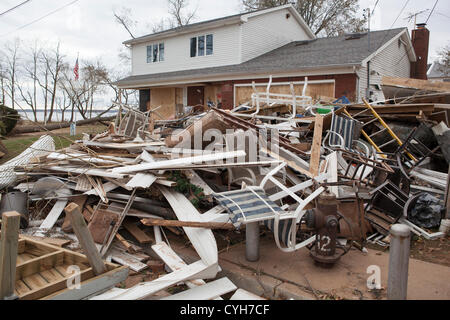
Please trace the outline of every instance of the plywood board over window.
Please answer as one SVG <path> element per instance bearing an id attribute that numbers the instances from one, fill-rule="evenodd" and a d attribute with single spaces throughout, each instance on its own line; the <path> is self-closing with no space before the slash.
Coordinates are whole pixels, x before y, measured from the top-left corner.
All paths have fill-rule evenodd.
<path id="1" fill-rule="evenodd" d="M 156 115 L 156 119 L 165 120 L 175 118 L 176 110 L 176 88 L 151 88 L 151 106 L 153 110 L 159 106 L 162 106 L 162 108 L 158 109 L 158 113 L 162 116 L 162 119 Z"/>
<path id="2" fill-rule="evenodd" d="M 209 99 L 217 106 L 218 102 L 218 100 L 217 95 L 221 93 L 221 86 L 219 85 L 208 85 L 206 86 L 205 87 L 205 93 L 204 91 L 205 99 L 205 106 L 206 106 Z"/>
<path id="3" fill-rule="evenodd" d="M 314 99 L 321 97 L 335 97 L 335 84 L 334 80 L 327 80 L 325 81 L 313 81 L 309 82 L 307 88 L 306 95 L 310 96 Z M 235 106 L 237 106 L 245 103 L 251 101 L 251 96 L 254 91 L 250 83 L 246 84 L 241 84 L 235 85 Z M 272 83 L 270 90 L 270 93 L 287 94 L 291 94 L 290 88 L 290 84 L 285 82 L 281 83 Z M 303 83 L 294 82 L 294 88 L 296 95 L 302 95 Z M 262 92 L 266 92 L 267 83 L 263 84 L 257 84 L 256 87 L 257 91 Z"/>

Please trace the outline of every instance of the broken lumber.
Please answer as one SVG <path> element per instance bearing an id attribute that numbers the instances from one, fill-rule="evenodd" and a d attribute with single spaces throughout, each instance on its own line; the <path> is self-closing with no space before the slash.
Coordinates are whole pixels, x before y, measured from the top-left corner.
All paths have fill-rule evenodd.
<path id="1" fill-rule="evenodd" d="M 83 216 L 82 215 L 77 204 L 71 202 L 65 209 L 66 214 L 70 216 L 70 220 L 72 224 L 73 229 L 82 247 L 95 274 L 99 275 L 106 272 L 106 267 L 104 263 L 101 258 L 93 239 L 88 229 Z"/>
<path id="2" fill-rule="evenodd" d="M 141 219 L 141 223 L 147 226 L 153 226 L 176 227 L 188 227 L 195 228 L 216 229 L 233 230 L 237 228 L 233 224 L 229 223 L 205 222 L 185 221 L 173 220 L 151 219 Z"/>

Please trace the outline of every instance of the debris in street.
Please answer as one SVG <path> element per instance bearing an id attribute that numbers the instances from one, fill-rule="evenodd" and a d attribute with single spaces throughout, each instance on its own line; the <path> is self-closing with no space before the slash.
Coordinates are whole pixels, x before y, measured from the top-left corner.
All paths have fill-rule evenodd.
<path id="1" fill-rule="evenodd" d="M 441 238 L 445 233 L 436 231 L 445 217 L 443 197 L 448 193 L 448 142 L 441 138 L 448 133 L 446 123 L 433 120 L 434 111 L 443 107 L 431 103 L 375 104 L 343 104 L 315 100 L 305 95 L 282 95 L 270 93 L 270 85 L 265 93 L 255 92 L 252 105 L 228 111 L 214 107 L 189 114 L 170 122 L 153 119 L 157 109 L 143 113 L 123 104 L 114 124 L 108 131 L 76 141 L 64 149 L 56 150 L 51 136 L 44 136 L 19 157 L 3 165 L 3 182 L 2 212 L 11 211 L 13 202 L 17 202 L 24 228 L 19 243 L 16 294 L 20 299 L 44 298 L 145 299 L 181 282 L 190 288 L 165 299 L 221 299 L 223 295 L 235 291 L 232 299 L 262 299 L 238 287 L 227 278 L 216 278 L 220 270 L 216 238 L 219 232 L 237 233 L 245 228 L 248 261 L 259 260 L 259 236 L 262 229 L 273 234 L 275 244 L 282 251 L 310 250 L 311 257 L 322 265 L 333 265 L 353 247 L 364 252 L 368 241 L 389 246 L 386 240 L 392 224 L 405 224 L 414 233 L 429 239 Z M 94 290 L 90 287 L 78 294 L 63 290 L 62 284 L 67 278 L 65 267 L 72 262 L 79 266 L 86 280 L 111 274 L 112 278 Z M 187 242 L 197 253 L 198 259 L 189 264 L 171 248 L 168 235 Z M 135 273 L 148 272 L 160 277 L 125 289 L 113 287 L 125 277 L 129 270 Z M 35 288 L 29 287 L 28 280 L 40 272 L 48 283 L 55 283 L 54 291 L 41 290 L 48 284 L 43 282 Z M 37 265 L 41 256 L 49 261 L 45 272 L 27 264 L 24 253 L 33 255 Z M 407 134 L 394 132 L 410 119 L 414 119 L 414 129 Z M 68 242 L 80 247 L 84 255 L 61 249 Z M 433 133 L 426 135 L 434 143 L 422 142 L 422 129 Z M 5 187 L 16 188 L 22 196 L 16 199 Z M 268 109 L 284 110 L 272 116 Z M 393 79 L 384 81 L 392 87 Z M 43 242 L 59 245 L 58 249 Z"/>

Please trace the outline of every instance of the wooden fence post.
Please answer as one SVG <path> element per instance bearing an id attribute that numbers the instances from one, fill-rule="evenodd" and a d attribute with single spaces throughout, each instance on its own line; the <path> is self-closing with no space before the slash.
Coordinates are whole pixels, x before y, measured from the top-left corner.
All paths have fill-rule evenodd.
<path id="1" fill-rule="evenodd" d="M 86 255 L 93 270 L 96 275 L 106 272 L 106 267 L 95 244 L 91 234 L 86 225 L 84 218 L 81 213 L 78 205 L 74 203 L 70 203 L 65 209 L 66 214 L 68 215 L 75 233 L 85 254 Z"/>
<path id="2" fill-rule="evenodd" d="M 0 249 L 0 299 L 10 299 L 14 297 L 16 273 L 16 265 L 18 250 L 18 243 L 20 220 L 20 214 L 16 212 L 7 212 L 2 214 L 2 223 Z"/>

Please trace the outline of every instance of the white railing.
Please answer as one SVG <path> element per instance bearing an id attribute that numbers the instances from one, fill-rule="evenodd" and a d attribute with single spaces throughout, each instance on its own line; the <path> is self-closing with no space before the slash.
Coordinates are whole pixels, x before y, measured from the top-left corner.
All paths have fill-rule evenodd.
<path id="1" fill-rule="evenodd" d="M 295 92 L 293 83 L 290 83 L 290 88 L 291 94 L 282 94 L 270 93 L 270 89 L 272 82 L 272 76 L 270 76 L 269 82 L 266 89 L 266 92 L 257 92 L 255 82 L 252 83 L 252 85 L 254 92 L 251 97 L 252 99 L 252 106 L 257 108 L 256 109 L 252 116 L 257 115 L 260 111 L 261 104 L 265 104 L 268 106 L 272 106 L 276 104 L 281 104 L 292 105 L 292 114 L 290 118 L 295 118 L 297 114 L 297 107 L 299 106 L 303 108 L 303 111 L 312 105 L 312 99 L 310 96 L 306 96 L 306 91 L 308 84 L 308 79 L 306 76 L 303 88 L 302 95 L 300 96 L 296 95 Z"/>

